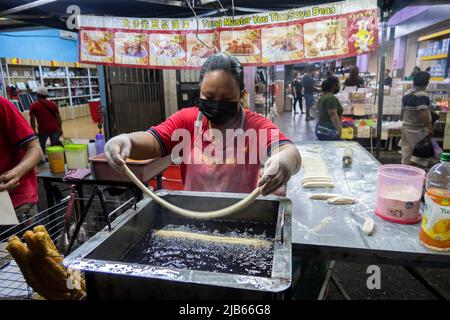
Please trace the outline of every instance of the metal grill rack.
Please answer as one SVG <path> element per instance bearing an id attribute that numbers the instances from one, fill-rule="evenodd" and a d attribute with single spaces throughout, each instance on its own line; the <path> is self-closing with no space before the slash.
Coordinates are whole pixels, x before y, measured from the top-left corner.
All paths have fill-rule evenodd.
<path id="1" fill-rule="evenodd" d="M 44 225 L 55 244 L 58 246 L 59 237 L 64 230 L 65 216 L 69 203 L 69 197 L 65 197 L 61 202 L 54 206 L 45 210 L 13 227 L 0 231 L 0 299 L 17 300 L 32 299 L 34 292 L 27 284 L 18 266 L 11 256 L 5 248 L 7 239 L 12 236 L 17 234 L 21 239 L 26 230 L 31 230 L 38 225 Z M 99 199 L 95 199 L 89 209 L 86 219 L 83 224 L 89 238 L 107 226 L 107 222 L 102 210 Z M 107 212 L 110 220 L 112 221 L 136 204 L 135 198 L 131 198 L 125 201 L 105 199 Z M 80 203 L 86 203 L 88 199 L 84 198 L 75 198 Z"/>

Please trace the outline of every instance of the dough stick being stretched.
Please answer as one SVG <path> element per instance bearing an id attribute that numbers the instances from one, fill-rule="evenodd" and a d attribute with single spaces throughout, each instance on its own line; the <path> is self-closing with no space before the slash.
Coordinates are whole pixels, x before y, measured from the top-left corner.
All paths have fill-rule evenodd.
<path id="1" fill-rule="evenodd" d="M 221 209 L 207 212 L 203 212 L 188 210 L 178 207 L 172 204 L 161 198 L 155 194 L 144 185 L 133 173 L 125 164 L 124 166 L 125 173 L 130 179 L 130 180 L 138 186 L 141 191 L 153 199 L 156 203 L 177 214 L 185 217 L 197 219 L 208 219 L 224 217 L 232 214 L 238 211 L 243 209 L 255 201 L 258 196 L 261 195 L 262 186 L 255 189 L 248 195 L 243 199 L 236 203 L 226 208 Z"/>
<path id="2" fill-rule="evenodd" d="M 261 247 L 267 247 L 271 245 L 271 242 L 265 240 L 249 238 L 229 237 L 219 236 L 215 236 L 197 233 L 188 232 L 171 230 L 160 230 L 155 230 L 154 235 L 156 236 L 174 238 L 179 238 L 191 240 L 196 240 L 210 242 L 215 242 L 222 243 L 243 245 Z"/>

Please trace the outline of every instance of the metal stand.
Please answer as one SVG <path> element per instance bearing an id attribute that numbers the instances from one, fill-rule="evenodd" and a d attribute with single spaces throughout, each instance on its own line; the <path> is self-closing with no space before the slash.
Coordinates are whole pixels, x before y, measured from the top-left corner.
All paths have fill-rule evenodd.
<path id="1" fill-rule="evenodd" d="M 381 23 L 382 37 L 380 45 L 380 52 L 381 58 L 379 71 L 378 90 L 378 111 L 377 126 L 376 149 L 376 158 L 378 159 L 380 158 L 381 142 L 382 127 L 383 117 L 384 92 L 384 77 L 385 69 L 386 51 L 385 40 L 387 36 L 387 21 L 385 12 L 382 11 L 381 16 L 382 21 Z"/>
<path id="2" fill-rule="evenodd" d="M 94 200 L 95 196 L 98 196 L 102 209 L 102 211 L 103 215 L 107 222 L 109 231 L 111 231 L 111 224 L 109 216 L 106 207 L 106 202 L 103 193 L 103 191 L 96 185 L 93 190 L 90 197 L 89 196 L 88 202 L 81 214 L 80 220 L 78 221 L 77 222 L 75 230 L 72 236 L 71 237 L 68 248 L 66 254 L 70 253 L 71 250 L 80 230 L 83 223 L 86 217 L 93 200 Z"/>

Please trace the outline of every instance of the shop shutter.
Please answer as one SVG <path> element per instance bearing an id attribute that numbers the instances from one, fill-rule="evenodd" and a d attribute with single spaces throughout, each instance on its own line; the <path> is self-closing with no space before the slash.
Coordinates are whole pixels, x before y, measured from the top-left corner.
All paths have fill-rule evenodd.
<path id="1" fill-rule="evenodd" d="M 162 78 L 162 71 L 153 69 L 130 68 L 118 67 L 106 67 L 105 72 L 107 87 L 107 96 L 108 102 L 107 111 L 109 127 L 109 136 L 114 136 L 123 133 L 146 130 L 152 126 L 161 123 L 165 118 Z"/>

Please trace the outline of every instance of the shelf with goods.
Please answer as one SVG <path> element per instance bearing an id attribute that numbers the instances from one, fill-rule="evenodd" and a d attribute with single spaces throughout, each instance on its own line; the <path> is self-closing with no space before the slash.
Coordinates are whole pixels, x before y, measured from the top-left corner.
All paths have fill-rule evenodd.
<path id="1" fill-rule="evenodd" d="M 8 64 L 6 59 L 1 59 L 0 67 L 1 66 L 2 87 L 0 93 L 6 97 L 22 112 L 26 112 L 32 103 L 36 100 L 36 96 L 33 92 L 33 89 L 39 84 L 36 78 L 38 71 L 35 67 L 26 65 Z"/>
<path id="2" fill-rule="evenodd" d="M 376 138 L 377 118 L 378 109 L 377 102 L 377 91 L 376 87 L 370 88 L 363 88 L 357 89 L 354 87 L 348 87 L 344 90 L 336 95 L 341 102 L 344 108 L 343 127 L 343 139 L 348 140 L 358 140 L 364 142 L 364 139 L 371 139 Z M 391 89 L 385 86 L 384 95 L 382 133 L 382 140 L 389 141 L 389 148 L 391 148 L 393 139 L 401 136 L 401 120 L 400 122 L 402 89 Z"/>
<path id="3" fill-rule="evenodd" d="M 74 63 L 51 61 L 24 59 L 8 58 L 1 58 L 1 70 L 2 82 L 6 87 L 10 85 L 21 86 L 28 95 L 30 105 L 36 97 L 32 90 L 37 86 L 47 86 L 49 94 L 49 99 L 57 103 L 60 108 L 60 112 L 63 120 L 76 118 L 89 115 L 88 100 L 99 97 L 98 75 L 96 67 L 92 65 Z M 6 89 L 0 87 L 0 94 L 4 95 L 14 103 L 27 119 L 28 117 L 27 108 L 22 106 L 22 101 L 14 99 L 8 93 Z M 24 85 L 20 84 L 22 81 Z"/>
<path id="4" fill-rule="evenodd" d="M 83 70 L 75 69 L 70 69 L 70 75 L 69 79 L 70 83 L 70 93 L 72 104 L 73 106 L 87 104 L 90 99 L 92 98 L 91 94 L 91 90 L 89 78 L 87 69 Z"/>
<path id="5" fill-rule="evenodd" d="M 69 83 L 67 77 L 67 67 L 41 66 L 39 68 L 39 75 L 40 83 L 44 86 L 48 88 L 48 99 L 58 104 L 59 107 L 65 107 L 70 106 Z"/>
<path id="6" fill-rule="evenodd" d="M 450 35 L 450 28 L 436 33 L 424 36 L 418 39 L 417 60 L 417 65 L 423 70 L 430 68 L 430 74 L 433 81 L 442 81 L 449 76 L 449 67 Z"/>

